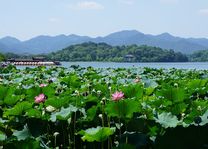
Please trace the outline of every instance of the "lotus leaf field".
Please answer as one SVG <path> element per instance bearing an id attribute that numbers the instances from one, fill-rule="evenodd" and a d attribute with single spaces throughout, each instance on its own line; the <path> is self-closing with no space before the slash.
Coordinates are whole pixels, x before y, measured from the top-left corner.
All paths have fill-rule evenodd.
<path id="1" fill-rule="evenodd" d="M 91 67 L 83 68 L 76 66 L 71 66 L 70 68 L 54 67 L 49 68 L 45 67 L 27 68 L 23 70 L 16 69 L 13 65 L 5 68 L 0 68 L 0 146 L 7 149 L 36 149 L 43 148 L 50 149 L 57 148 L 80 149 L 109 149 L 113 148 L 124 149 L 208 149 L 208 70 L 189 70 L 167 69 L 139 68 L 132 68 L 128 69 L 120 68 L 114 69 L 110 68 L 100 69 L 96 69 Z"/>

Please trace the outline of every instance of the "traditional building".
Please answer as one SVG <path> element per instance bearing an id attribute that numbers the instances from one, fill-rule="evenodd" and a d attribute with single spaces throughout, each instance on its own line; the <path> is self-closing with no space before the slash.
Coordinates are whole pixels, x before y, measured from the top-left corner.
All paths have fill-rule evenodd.
<path id="1" fill-rule="evenodd" d="M 134 58 L 134 55 L 129 54 L 124 56 L 124 61 L 128 62 L 132 62 Z"/>

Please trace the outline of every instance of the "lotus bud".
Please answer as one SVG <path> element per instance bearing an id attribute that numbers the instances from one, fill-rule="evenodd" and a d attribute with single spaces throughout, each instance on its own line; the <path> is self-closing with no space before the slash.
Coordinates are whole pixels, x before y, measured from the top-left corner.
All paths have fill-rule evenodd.
<path id="1" fill-rule="evenodd" d="M 75 89 L 74 94 L 78 96 L 80 95 L 80 92 L 77 90 L 76 91 Z"/>
<path id="2" fill-rule="evenodd" d="M 201 106 L 198 106 L 197 109 L 199 111 L 203 110 L 202 109 Z"/>
<path id="3" fill-rule="evenodd" d="M 35 109 L 38 109 L 39 106 L 34 106 Z"/>
<path id="4" fill-rule="evenodd" d="M 185 113 L 182 113 L 181 116 L 184 117 L 185 115 Z"/>
<path id="5" fill-rule="evenodd" d="M 54 107 L 50 105 L 46 107 L 46 111 L 48 112 L 52 112 L 56 110 L 55 107 Z"/>
<path id="6" fill-rule="evenodd" d="M 113 142 L 117 145 L 115 146 L 119 146 L 119 142 L 117 141 Z"/>
<path id="7" fill-rule="evenodd" d="M 102 106 L 104 103 L 104 101 L 101 100 L 100 103 Z"/>
<path id="8" fill-rule="evenodd" d="M 52 135 L 55 137 L 60 134 L 58 133 L 60 132 L 56 132 Z"/>
<path id="9" fill-rule="evenodd" d="M 79 94 L 79 91 L 77 90 L 75 90 L 75 94 Z"/>
<path id="10" fill-rule="evenodd" d="M 96 92 L 95 88 L 94 90 L 93 88 L 92 92 Z"/>
<path id="11" fill-rule="evenodd" d="M 178 83 L 174 83 L 174 87 L 178 87 Z"/>
<path id="12" fill-rule="evenodd" d="M 71 118 L 70 118 L 67 120 L 68 124 L 72 123 L 71 122 Z"/>
<path id="13" fill-rule="evenodd" d="M 42 115 L 45 115 L 45 110 L 43 110 L 42 113 Z"/>
<path id="14" fill-rule="evenodd" d="M 98 89 L 97 94 L 100 95 L 101 93 L 100 89 L 99 91 Z"/>
<path id="15" fill-rule="evenodd" d="M 103 115 L 102 117 L 102 114 L 97 115 L 100 116 L 98 117 L 102 119 Z"/>
<path id="16" fill-rule="evenodd" d="M 102 101 L 106 101 L 106 98 L 104 97 L 103 96 Z"/>

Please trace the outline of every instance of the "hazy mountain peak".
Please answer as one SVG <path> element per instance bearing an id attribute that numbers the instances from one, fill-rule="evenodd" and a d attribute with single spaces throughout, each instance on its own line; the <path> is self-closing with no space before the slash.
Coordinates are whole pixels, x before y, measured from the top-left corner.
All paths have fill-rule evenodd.
<path id="1" fill-rule="evenodd" d="M 162 40 L 164 40 L 168 41 L 166 40 L 170 41 L 174 41 L 175 42 L 180 40 L 184 38 L 182 38 L 176 37 L 172 35 L 169 33 L 165 32 L 165 33 L 160 34 L 156 36 L 155 37 Z"/>
<path id="2" fill-rule="evenodd" d="M 38 36 L 26 41 L 22 42 L 15 38 L 7 36 L 0 40 L 0 48 L 6 52 L 23 53 L 30 53 L 34 54 L 41 53 L 48 53 L 56 51 L 64 48 L 74 44 L 79 44 L 85 42 L 89 42 L 89 41 L 97 43 L 103 42 L 112 45 L 129 45 L 133 44 L 154 46 L 166 49 L 174 49 L 175 51 L 179 51 L 183 53 L 191 53 L 194 51 L 199 50 L 208 49 L 208 39 L 204 38 L 203 39 L 195 38 L 184 38 L 176 37 L 166 32 L 158 35 L 154 35 L 146 34 L 140 32 L 136 30 L 122 30 L 108 35 L 103 37 L 99 37 L 93 38 L 86 36 L 82 36 L 74 34 L 66 35 L 62 34 L 55 36 L 42 35 Z"/>
<path id="3" fill-rule="evenodd" d="M 71 34 L 67 36 L 71 37 L 81 37 L 79 35 L 73 34 Z"/>
<path id="4" fill-rule="evenodd" d="M 108 35 L 105 37 L 103 38 L 125 38 L 132 37 L 138 35 L 144 35 L 144 34 L 136 30 L 122 30 L 124 31 L 119 31 Z"/>
<path id="5" fill-rule="evenodd" d="M 9 43 L 7 42 L 14 44 L 22 42 L 16 38 L 9 36 L 7 36 L 0 39 L 1 44 L 2 43 Z"/>
<path id="6" fill-rule="evenodd" d="M 137 34 L 144 34 L 136 30 L 123 30 L 121 31 L 115 32 L 109 35 L 116 34 L 130 34 L 128 35 Z"/>
<path id="7" fill-rule="evenodd" d="M 59 34 L 61 35 L 54 36 L 57 37 L 68 37 L 64 34 Z"/>
<path id="8" fill-rule="evenodd" d="M 159 36 L 169 37 L 173 37 L 170 33 L 166 32 L 163 33 L 158 35 Z"/>

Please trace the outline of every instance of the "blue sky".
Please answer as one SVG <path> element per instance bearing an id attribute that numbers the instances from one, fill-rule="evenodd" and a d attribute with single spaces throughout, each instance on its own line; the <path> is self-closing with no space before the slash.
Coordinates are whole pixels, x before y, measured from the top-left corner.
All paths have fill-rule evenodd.
<path id="1" fill-rule="evenodd" d="M 208 0 L 0 0 L 0 38 L 7 36 L 13 36 L 23 40 L 42 34 L 46 35 L 71 34 L 86 35 L 94 37 L 99 36 L 103 36 L 116 31 L 125 30 L 130 30 L 135 29 L 147 34 L 159 34 L 164 32 L 168 32 L 176 36 L 187 37 L 203 37 L 208 38 Z"/>

